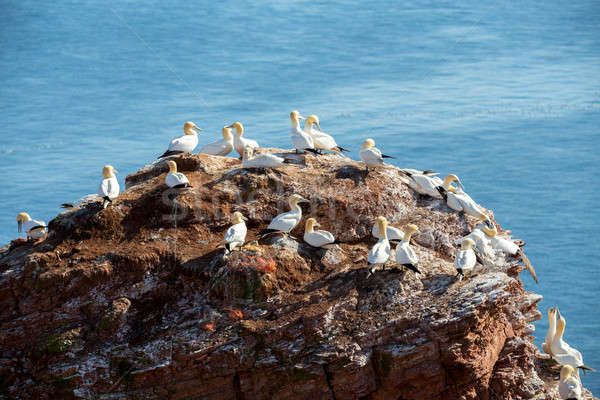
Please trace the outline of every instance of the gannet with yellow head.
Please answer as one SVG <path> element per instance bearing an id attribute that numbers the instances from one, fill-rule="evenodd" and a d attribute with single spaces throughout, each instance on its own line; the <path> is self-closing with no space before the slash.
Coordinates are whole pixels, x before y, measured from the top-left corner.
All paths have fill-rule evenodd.
<path id="1" fill-rule="evenodd" d="M 482 213 L 479 217 L 485 224 L 479 225 L 475 228 L 467 235 L 460 239 L 461 241 L 467 238 L 469 238 L 475 242 L 476 257 L 477 256 L 481 257 L 480 263 L 491 263 L 492 259 L 494 256 L 494 252 L 491 245 L 491 241 L 489 237 L 481 230 L 481 226 L 487 224 L 493 225 L 492 224 L 487 217 L 488 216 Z"/>
<path id="2" fill-rule="evenodd" d="M 306 118 L 304 127 L 304 131 L 312 137 L 314 144 L 315 149 L 320 150 L 325 150 L 337 152 L 345 152 L 349 151 L 339 146 L 338 146 L 334 138 L 330 135 L 326 133 L 321 131 L 319 120 L 318 116 L 313 114 Z M 314 125 L 318 128 L 316 129 L 312 126 Z"/>
<path id="3" fill-rule="evenodd" d="M 308 133 L 303 130 L 300 126 L 299 119 L 305 119 L 296 109 L 290 113 L 290 117 L 292 126 L 290 133 L 292 145 L 293 145 L 297 153 L 304 153 L 305 151 L 309 151 L 313 153 L 317 153 L 312 136 Z"/>
<path id="4" fill-rule="evenodd" d="M 575 369 L 580 369 L 592 371 L 596 371 L 592 368 L 584 365 L 582 354 L 577 349 L 573 348 L 564 341 L 563 337 L 566 326 L 566 321 L 557 308 L 556 307 L 557 321 L 556 332 L 550 346 L 553 358 L 561 365 L 569 365 Z M 577 378 L 578 376 L 578 370 L 576 370 Z"/>
<path id="5" fill-rule="evenodd" d="M 481 214 L 485 212 L 486 210 L 475 202 L 463 189 L 462 184 L 457 187 L 451 186 L 446 188 L 446 204 L 452 209 L 460 212 L 461 211 L 468 215 L 478 218 Z"/>
<path id="6" fill-rule="evenodd" d="M 159 157 L 160 158 L 167 157 L 173 155 L 184 153 L 190 153 L 194 150 L 198 143 L 198 138 L 197 134 L 202 130 L 198 127 L 192 122 L 189 121 L 184 124 L 184 135 L 176 138 L 171 141 L 166 152 Z"/>
<path id="7" fill-rule="evenodd" d="M 237 247 L 241 246 L 244 244 L 247 232 L 247 228 L 245 222 L 247 218 L 243 216 L 241 212 L 235 211 L 232 216 L 232 221 L 233 225 L 229 227 L 225 234 L 224 241 L 226 248 L 226 252 L 231 252 Z"/>
<path id="8" fill-rule="evenodd" d="M 552 355 L 551 344 L 554 338 L 556 331 L 556 309 L 557 308 L 553 307 L 548 309 L 548 314 L 549 322 L 548 331 L 545 338 L 545 342 L 542 345 L 542 350 L 547 354 Z"/>
<path id="9" fill-rule="evenodd" d="M 244 132 L 244 128 L 241 122 L 234 122 L 231 126 L 235 129 L 236 133 L 234 137 L 234 147 L 236 151 L 242 158 L 246 147 L 256 148 L 260 147 L 257 141 L 249 139 L 243 137 Z"/>
<path id="10" fill-rule="evenodd" d="M 418 227 L 413 224 L 408 224 L 405 230 L 405 234 L 401 242 L 399 242 L 396 248 L 396 262 L 401 265 L 417 273 L 421 272 L 417 269 L 418 261 L 418 257 L 413 249 L 410 245 L 410 241 L 412 234 L 418 231 Z"/>
<path id="11" fill-rule="evenodd" d="M 403 182 L 407 184 L 415 191 L 420 194 L 429 196 L 437 199 L 441 199 L 445 197 L 445 192 L 451 187 L 451 183 L 456 181 L 461 184 L 457 176 L 453 174 L 448 175 L 443 181 L 435 175 L 438 174 L 431 171 L 418 171 L 406 169 L 402 170 L 409 179 L 402 179 Z"/>
<path id="12" fill-rule="evenodd" d="M 583 400 L 581 383 L 577 374 L 575 368 L 569 365 L 565 365 L 561 368 L 560 375 L 559 385 L 558 387 L 560 398 L 566 400 Z"/>
<path id="13" fill-rule="evenodd" d="M 473 248 L 475 246 L 475 242 L 469 238 L 465 238 L 461 243 L 461 248 L 457 252 L 455 259 L 455 265 L 459 279 L 461 281 L 466 272 L 470 272 L 474 269 L 476 262 L 476 257 Z"/>
<path id="14" fill-rule="evenodd" d="M 486 220 L 484 223 L 477 226 L 474 231 L 479 230 L 484 233 L 485 237 L 489 239 L 491 247 L 504 253 L 513 256 L 519 256 L 536 283 L 540 283 L 538 281 L 537 275 L 530 261 L 522 249 L 516 243 L 509 239 L 498 236 L 498 231 L 495 225 L 482 213 Z"/>
<path id="15" fill-rule="evenodd" d="M 26 234 L 28 240 L 35 240 L 33 239 L 41 240 L 45 239 L 47 235 L 47 227 L 45 221 L 33 220 L 26 212 L 22 212 L 18 214 L 16 218 L 18 226 L 18 232 L 20 233 L 24 231 Z"/>
<path id="16" fill-rule="evenodd" d="M 302 217 L 302 210 L 298 203 L 308 203 L 308 200 L 297 194 L 293 194 L 289 199 L 290 211 L 277 215 L 270 223 L 266 229 L 260 232 L 261 237 L 272 233 L 280 233 L 289 234 L 296 226 L 300 221 Z"/>
<path id="17" fill-rule="evenodd" d="M 376 244 L 371 248 L 368 257 L 368 264 L 370 265 L 368 277 L 385 264 L 389 260 L 391 249 L 390 243 L 387 236 L 387 228 L 388 222 L 386 218 L 382 216 L 378 216 L 376 222 L 378 225 L 378 229 L 381 234 L 380 238 Z"/>
<path id="18" fill-rule="evenodd" d="M 377 167 L 383 164 L 383 159 L 386 158 L 394 158 L 394 157 L 382 154 L 380 150 L 375 147 L 375 142 L 372 138 L 367 138 L 363 143 L 360 150 L 359 155 L 363 163 L 365 163 L 367 172 L 369 171 L 369 168 Z"/>
<path id="19" fill-rule="evenodd" d="M 187 177 L 182 173 L 177 171 L 177 165 L 175 161 L 171 160 L 168 163 L 169 171 L 165 178 L 165 183 L 171 188 L 186 188 L 191 186 Z"/>
<path id="20" fill-rule="evenodd" d="M 206 144 L 200 151 L 201 154 L 208 154 L 218 156 L 226 156 L 233 150 L 234 146 L 234 141 L 232 133 L 232 126 L 230 125 L 222 128 L 222 133 L 223 139 L 213 142 Z"/>
<path id="21" fill-rule="evenodd" d="M 284 166 L 287 160 L 283 158 L 270 153 L 262 153 L 254 155 L 255 149 L 249 146 L 244 149 L 242 160 L 242 168 L 246 168 L 250 169 L 255 168 L 276 168 Z"/>
<path id="22" fill-rule="evenodd" d="M 111 165 L 105 165 L 102 170 L 103 180 L 102 180 L 98 190 L 98 194 L 103 200 L 103 207 L 105 208 L 114 199 L 119 195 L 120 187 L 115 174 L 118 173 Z"/>
<path id="23" fill-rule="evenodd" d="M 305 223 L 305 231 L 303 237 L 305 242 L 314 247 L 318 247 L 329 248 L 335 242 L 335 238 L 330 232 L 322 230 L 314 230 L 315 227 L 320 227 L 320 225 L 315 218 L 308 218 Z"/>

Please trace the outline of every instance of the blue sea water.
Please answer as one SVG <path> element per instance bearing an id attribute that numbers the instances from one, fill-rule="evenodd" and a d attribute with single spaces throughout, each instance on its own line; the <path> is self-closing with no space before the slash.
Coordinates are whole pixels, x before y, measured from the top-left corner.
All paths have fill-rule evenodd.
<path id="1" fill-rule="evenodd" d="M 361 140 L 370 136 L 401 166 L 459 174 L 472 197 L 493 211 L 502 225 L 527 242 L 527 252 L 540 277 L 539 286 L 525 273 L 521 275 L 527 289 L 543 294 L 544 319 L 535 323 L 538 345 L 547 331 L 546 308 L 557 304 L 567 319 L 566 340 L 583 353 L 586 364 L 600 369 L 600 342 L 593 336 L 600 328 L 598 179 L 600 166 L 600 5 L 597 1 L 431 1 L 386 2 L 314 1 L 210 2 L 136 1 L 107 2 L 58 0 L 53 2 L 3 1 L 0 16 L 0 205 L 0 244 L 17 237 L 15 215 L 22 210 L 48 222 L 59 210 L 57 205 L 96 191 L 102 166 L 109 162 L 121 172 L 119 181 L 163 152 L 170 138 L 180 134 L 184 120 L 192 120 L 204 129 L 201 144 L 218 138 L 222 125 L 241 120 L 248 136 L 271 146 L 290 147 L 288 114 L 292 109 L 319 114 L 323 130 L 334 134 L 341 146 L 355 150 L 350 155 L 356 159 Z M 600 394 L 600 374 L 590 374 L 582 382 L 596 394 Z"/>

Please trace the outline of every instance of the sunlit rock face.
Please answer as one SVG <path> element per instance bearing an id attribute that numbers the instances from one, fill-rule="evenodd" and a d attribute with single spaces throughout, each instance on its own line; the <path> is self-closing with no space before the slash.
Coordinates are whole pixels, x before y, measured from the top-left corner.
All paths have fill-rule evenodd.
<path id="1" fill-rule="evenodd" d="M 452 262 L 459 241 L 478 221 L 449 209 L 443 202 L 418 195 L 400 181 L 401 171 L 389 165 L 366 173 L 362 164 L 336 155 L 292 155 L 276 149 L 272 150 L 293 160 L 281 170 L 242 170 L 238 159 L 191 154 L 173 158 L 192 183 L 192 189 L 168 189 L 163 180 L 168 169 L 163 161 L 156 162 L 127 177 L 127 189 L 105 210 L 95 202 L 59 215 L 49 223 L 50 237 L 38 246 L 17 241 L 0 252 L 1 347 L 0 372 L 3 394 L 12 398 L 189 399 L 557 399 L 557 371 L 551 370 L 552 362 L 534 349 L 532 322 L 542 317 L 536 306 L 541 297 L 525 290 L 519 278 L 519 260 L 498 254 L 485 266 L 477 266 L 473 275 L 459 282 Z M 383 215 L 397 228 L 412 222 L 418 226 L 412 245 L 419 258 L 420 275 L 393 266 L 393 253 L 388 267 L 368 277 L 367 253 L 376 240 L 370 234 L 375 217 Z M 290 236 L 271 235 L 226 255 L 220 244 L 234 211 L 241 211 L 249 220 L 247 241 L 253 241 L 275 215 L 288 210 L 287 198 L 295 192 L 311 201 L 303 206 L 303 219 Z M 304 221 L 310 215 L 342 242 L 331 249 L 315 249 L 302 241 Z"/>

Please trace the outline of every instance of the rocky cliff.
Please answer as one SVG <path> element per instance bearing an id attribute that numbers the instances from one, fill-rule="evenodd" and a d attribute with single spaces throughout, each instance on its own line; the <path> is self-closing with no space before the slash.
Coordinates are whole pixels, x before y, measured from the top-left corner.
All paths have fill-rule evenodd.
<path id="1" fill-rule="evenodd" d="M 178 399 L 556 399 L 558 371 L 534 347 L 532 322 L 542 317 L 536 307 L 541 296 L 525 290 L 519 278 L 519 260 L 502 256 L 467 280 L 457 281 L 453 261 L 457 239 L 468 233 L 476 221 L 450 210 L 443 202 L 420 196 L 399 181 L 400 171 L 390 165 L 365 175 L 361 164 L 340 156 L 295 156 L 295 163 L 278 171 L 241 170 L 237 159 L 188 154 L 174 159 L 193 185 L 192 189 L 168 189 L 163 180 L 168 167 L 159 161 L 126 178 L 128 189 L 106 210 L 95 203 L 59 215 L 49 224 L 51 235 L 41 244 L 14 242 L 0 254 L 0 309 L 2 356 L 0 360 L 0 398 Z M 303 209 L 343 242 L 331 250 L 315 249 L 302 242 L 303 222 L 291 233 L 297 238 L 274 235 L 226 256 L 218 245 L 230 223 L 229 215 L 240 210 L 248 219 L 248 239 L 254 239 L 274 215 L 287 209 L 287 197 L 296 192 L 312 202 Z M 375 217 L 383 214 L 395 227 L 415 222 L 420 229 L 413 237 L 423 274 L 387 269 L 367 278 L 366 255 L 375 241 L 369 234 Z"/>

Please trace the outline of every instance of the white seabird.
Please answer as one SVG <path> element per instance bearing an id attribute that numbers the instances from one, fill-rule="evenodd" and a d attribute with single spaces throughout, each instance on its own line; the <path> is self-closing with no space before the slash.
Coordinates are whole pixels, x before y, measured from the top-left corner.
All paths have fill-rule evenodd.
<path id="1" fill-rule="evenodd" d="M 399 241 L 403 240 L 405 233 L 401 230 L 395 227 L 391 226 L 388 225 L 386 229 L 388 240 L 393 241 Z M 381 237 L 379 233 L 379 225 L 376 220 L 372 228 L 372 234 L 375 238 L 380 239 Z"/>
<path id="2" fill-rule="evenodd" d="M 513 256 L 519 255 L 527 269 L 537 284 L 539 282 L 536 273 L 530 261 L 522 249 L 517 244 L 510 240 L 498 236 L 498 232 L 496 226 L 492 224 L 489 221 L 477 227 L 483 232 L 490 241 L 491 247 L 496 250 L 499 250 L 506 254 Z M 490 224 L 494 228 L 490 229 Z"/>
<path id="3" fill-rule="evenodd" d="M 433 175 L 437 175 L 437 173 L 430 171 L 419 171 L 407 169 L 402 170 L 408 177 L 408 179 L 402 179 L 403 182 L 407 184 L 415 191 L 420 194 L 430 196 L 437 199 L 442 199 L 445 195 L 445 191 L 449 190 L 452 182 L 456 181 L 460 182 L 457 176 L 453 174 L 448 175 L 443 181 L 438 177 Z"/>
<path id="4" fill-rule="evenodd" d="M 394 158 L 394 157 L 382 154 L 380 150 L 375 147 L 375 142 L 372 138 L 367 138 L 363 143 L 360 150 L 359 155 L 363 163 L 365 163 L 367 171 L 367 173 L 370 167 L 376 167 L 382 165 L 384 158 Z"/>
<path id="5" fill-rule="evenodd" d="M 184 124 L 184 135 L 176 138 L 171 141 L 166 152 L 157 158 L 161 158 L 177 154 L 186 153 L 190 153 L 194 150 L 198 143 L 198 138 L 197 133 L 203 130 L 198 127 L 192 122 L 189 121 Z"/>
<path id="6" fill-rule="evenodd" d="M 556 311 L 555 307 L 553 307 L 548 309 L 548 313 L 549 323 L 548 331 L 545 338 L 545 342 L 542 345 L 542 350 L 547 354 L 552 355 L 551 344 L 554 338 L 556 331 Z"/>
<path id="7" fill-rule="evenodd" d="M 415 252 L 410 245 L 410 240 L 411 236 L 414 232 L 418 231 L 418 227 L 413 224 L 409 224 L 406 228 L 406 232 L 402 240 L 398 244 L 396 248 L 396 262 L 401 265 L 417 273 L 421 272 L 417 269 L 418 261 L 418 257 Z"/>
<path id="8" fill-rule="evenodd" d="M 223 139 L 213 142 L 207 144 L 201 149 L 199 153 L 204 154 L 208 154 L 218 156 L 227 156 L 234 148 L 234 141 L 233 136 L 231 132 L 233 126 L 226 126 L 222 128 L 222 133 Z"/>
<path id="9" fill-rule="evenodd" d="M 266 229 L 260 232 L 261 237 L 272 233 L 280 233 L 289 234 L 296 226 L 300 221 L 302 217 L 302 210 L 298 203 L 307 202 L 308 204 L 308 200 L 297 194 L 293 194 L 289 199 L 290 211 L 277 215 L 270 223 Z"/>
<path id="10" fill-rule="evenodd" d="M 329 231 L 319 230 L 315 231 L 313 227 L 320 227 L 320 224 L 313 218 L 308 218 L 305 223 L 305 230 L 303 238 L 305 242 L 314 247 L 330 248 L 335 241 L 334 237 Z"/>
<path id="11" fill-rule="evenodd" d="M 110 165 L 105 165 L 102 170 L 103 180 L 102 180 L 98 190 L 98 194 L 103 200 L 103 206 L 105 209 L 107 205 L 112 202 L 112 200 L 118 196 L 120 189 L 115 173 L 119 173 Z"/>
<path id="12" fill-rule="evenodd" d="M 561 365 L 569 365 L 576 369 L 580 369 L 594 371 L 596 371 L 592 368 L 584 365 L 582 354 L 576 349 L 567 344 L 563 339 L 563 336 L 566 325 L 566 321 L 557 308 L 556 307 L 557 317 L 558 317 L 557 322 L 556 332 L 552 341 L 551 344 L 552 357 Z M 578 370 L 576 372 L 578 377 Z"/>
<path id="13" fill-rule="evenodd" d="M 24 231 L 26 234 L 28 240 L 36 239 L 41 240 L 45 239 L 47 235 L 47 226 L 44 221 L 34 220 L 25 212 L 20 212 L 16 218 L 18 226 L 18 232 L 20 233 Z"/>
<path id="14" fill-rule="evenodd" d="M 241 122 L 236 122 L 231 125 L 236 131 L 234 138 L 234 147 L 239 156 L 243 158 L 244 149 L 247 147 L 256 148 L 260 147 L 257 141 L 249 139 L 243 137 L 244 132 L 244 128 Z"/>
<path id="15" fill-rule="evenodd" d="M 368 264 L 373 265 L 369 270 L 368 276 L 374 273 L 376 269 L 386 263 L 389 259 L 391 250 L 390 243 L 387 236 L 387 227 L 388 223 L 385 217 L 381 216 L 376 219 L 376 223 L 378 224 L 378 228 L 382 235 L 378 241 L 370 250 L 368 257 Z"/>
<path id="16" fill-rule="evenodd" d="M 242 168 L 276 168 L 284 166 L 287 160 L 283 158 L 270 153 L 262 153 L 254 155 L 254 148 L 247 146 L 243 153 L 242 162 Z"/>
<path id="17" fill-rule="evenodd" d="M 241 212 L 235 211 L 232 217 L 232 221 L 233 225 L 229 227 L 225 234 L 224 241 L 226 248 L 226 253 L 233 251 L 237 247 L 241 246 L 244 244 L 247 232 L 247 228 L 245 222 L 248 219 L 244 217 Z"/>
<path id="18" fill-rule="evenodd" d="M 475 202 L 467 193 L 463 191 L 462 187 L 454 188 L 456 187 L 449 187 L 445 193 L 446 197 L 446 204 L 452 209 L 460 212 L 461 211 L 468 215 L 478 218 L 481 214 L 485 212 L 485 209 Z"/>
<path id="19" fill-rule="evenodd" d="M 455 259 L 455 264 L 460 281 L 466 272 L 470 272 L 474 269 L 476 262 L 476 257 L 473 248 L 475 246 L 475 242 L 469 238 L 465 238 L 461 244 L 461 248 L 457 252 Z"/>
<path id="20" fill-rule="evenodd" d="M 559 392 L 560 398 L 566 400 L 582 400 L 582 390 L 581 383 L 573 367 L 569 365 L 565 365 L 561 368 L 560 375 L 560 379 L 558 388 Z"/>
<path id="21" fill-rule="evenodd" d="M 299 111 L 295 110 L 290 113 L 290 117 L 292 126 L 290 133 L 292 145 L 293 145 L 297 153 L 304 153 L 306 150 L 317 154 L 312 136 L 308 133 L 303 130 L 300 126 L 299 119 L 306 119 L 300 115 Z"/>
<path id="22" fill-rule="evenodd" d="M 348 150 L 338 146 L 334 138 L 330 135 L 321 131 L 319 120 L 317 116 L 313 114 L 306 118 L 304 126 L 304 131 L 312 137 L 314 144 L 315 149 L 320 150 L 324 150 L 338 152 L 348 152 Z M 313 129 L 313 124 L 316 125 L 317 129 Z"/>
<path id="23" fill-rule="evenodd" d="M 165 178 L 165 183 L 171 188 L 184 188 L 191 187 L 188 178 L 182 173 L 177 171 L 177 164 L 172 160 L 168 161 L 169 172 Z"/>

